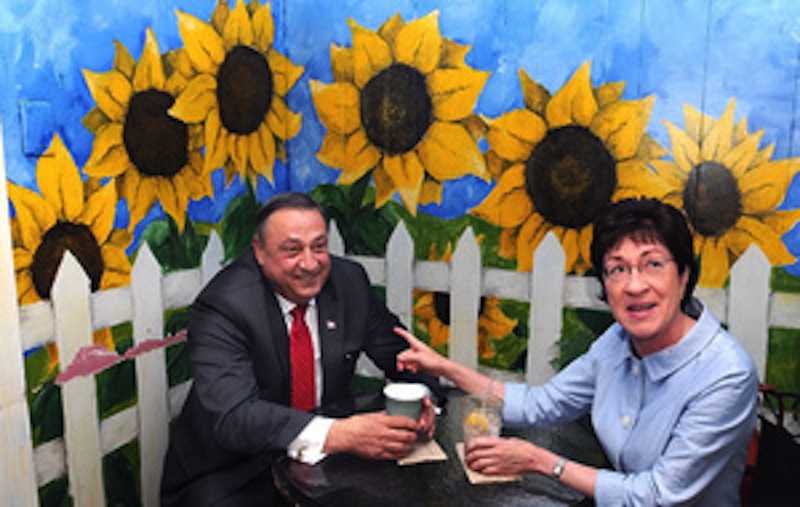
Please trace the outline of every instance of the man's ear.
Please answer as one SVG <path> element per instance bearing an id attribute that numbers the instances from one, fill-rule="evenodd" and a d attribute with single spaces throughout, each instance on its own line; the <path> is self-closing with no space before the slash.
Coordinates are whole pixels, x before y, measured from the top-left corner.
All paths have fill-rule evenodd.
<path id="1" fill-rule="evenodd" d="M 259 265 L 264 265 L 266 258 L 266 253 L 264 249 L 264 246 L 258 234 L 254 234 L 252 240 L 252 247 L 257 261 Z"/>

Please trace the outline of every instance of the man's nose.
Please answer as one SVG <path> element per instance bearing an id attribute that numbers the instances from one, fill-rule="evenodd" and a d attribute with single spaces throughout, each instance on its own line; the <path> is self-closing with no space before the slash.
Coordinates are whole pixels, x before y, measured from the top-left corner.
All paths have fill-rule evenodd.
<path id="1" fill-rule="evenodd" d="M 312 269 L 316 267 L 318 263 L 318 261 L 311 248 L 304 248 L 301 255 L 300 260 L 300 264 L 302 268 L 308 269 Z"/>

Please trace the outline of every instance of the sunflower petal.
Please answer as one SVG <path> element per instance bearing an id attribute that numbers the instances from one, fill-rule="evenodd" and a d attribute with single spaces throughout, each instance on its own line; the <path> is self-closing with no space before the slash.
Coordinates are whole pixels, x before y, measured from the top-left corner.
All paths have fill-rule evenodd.
<path id="1" fill-rule="evenodd" d="M 487 133 L 486 138 L 495 153 L 504 159 L 511 162 L 521 162 L 530 157 L 533 147 L 543 139 L 547 132 L 547 126 L 541 117 L 527 109 L 513 110 L 490 122 L 490 127 Z"/>
<path id="2" fill-rule="evenodd" d="M 503 228 L 519 227 L 533 212 L 533 206 L 526 189 L 525 168 L 523 164 L 516 164 L 503 173 L 496 185 L 489 194 L 477 207 L 473 208 L 472 213 L 490 222 Z"/>
<path id="3" fill-rule="evenodd" d="M 359 91 L 351 83 L 342 83 L 326 84 L 310 79 L 310 88 L 315 107 L 320 120 L 329 130 L 337 134 L 351 134 L 361 126 L 360 113 L 360 98 Z"/>
<path id="4" fill-rule="evenodd" d="M 428 331 L 431 337 L 431 347 L 439 347 L 447 344 L 449 340 L 449 326 L 445 325 L 439 318 L 433 318 L 428 323 Z M 449 309 L 447 309 L 448 313 Z"/>
<path id="5" fill-rule="evenodd" d="M 382 208 L 392 197 L 395 190 L 394 184 L 387 172 L 383 168 L 381 164 L 375 167 L 372 173 L 373 180 L 375 184 L 375 190 L 376 194 L 375 203 L 375 208 Z"/>
<path id="6" fill-rule="evenodd" d="M 84 78 L 91 94 L 98 106 L 102 111 L 111 121 L 120 122 L 124 119 L 127 109 L 127 105 L 133 92 L 132 86 L 128 79 L 123 74 L 118 71 L 113 70 L 106 73 L 98 73 L 83 69 Z"/>
<path id="7" fill-rule="evenodd" d="M 792 209 L 794 210 L 776 211 L 765 216 L 762 219 L 765 224 L 780 235 L 784 234 L 798 224 L 800 217 L 800 209 Z"/>
<path id="8" fill-rule="evenodd" d="M 785 198 L 791 180 L 790 173 L 790 167 L 794 166 L 794 174 L 800 164 L 800 159 L 786 159 L 762 165 L 738 177 L 738 184 L 742 194 L 742 205 L 744 214 L 762 214 L 770 212 L 780 205 Z"/>
<path id="9" fill-rule="evenodd" d="M 476 143 L 465 128 L 461 125 L 441 122 L 435 122 L 430 127 L 424 138 L 418 145 L 417 150 L 424 165 L 429 174 L 439 181 L 455 179 L 468 174 L 472 174 L 485 179 L 489 177 L 485 167 L 485 161 Z"/>
<path id="10" fill-rule="evenodd" d="M 764 222 L 750 217 L 745 216 L 738 221 L 733 232 L 728 233 L 731 250 L 737 258 L 753 243 L 757 244 L 773 265 L 785 265 L 795 262 L 796 258 L 789 251 L 780 236 L 783 231 L 777 231 Z"/>
<path id="11" fill-rule="evenodd" d="M 443 39 L 439 31 L 438 19 L 439 11 L 435 10 L 429 14 L 408 23 L 400 29 L 394 42 L 394 52 L 397 61 L 413 67 L 427 75 L 434 71 L 439 64 L 443 49 Z"/>
<path id="12" fill-rule="evenodd" d="M 267 116 L 267 122 L 272 132 L 280 139 L 285 141 L 294 137 L 299 133 L 302 123 L 302 115 L 294 112 L 287 106 L 283 98 L 274 95 L 272 100 L 272 104 Z"/>
<path id="13" fill-rule="evenodd" d="M 392 179 L 405 205 L 408 210 L 416 210 L 418 206 L 419 196 L 425 172 L 424 167 L 415 152 L 411 151 L 400 156 L 384 156 L 383 161 L 383 165 L 384 169 Z"/>
<path id="14" fill-rule="evenodd" d="M 352 48 L 353 52 L 354 72 L 354 78 L 356 86 L 361 90 L 373 76 L 390 65 L 393 61 L 390 47 L 379 35 L 358 25 L 354 20 L 348 19 L 353 36 Z"/>
<path id="15" fill-rule="evenodd" d="M 273 17 L 271 11 L 271 4 L 267 3 L 258 7 L 252 16 L 252 22 L 254 38 L 254 43 L 263 53 L 272 48 L 274 41 L 274 33 L 275 29 Z"/>
<path id="16" fill-rule="evenodd" d="M 209 173 L 223 165 L 228 158 L 228 153 L 225 133 L 217 109 L 212 109 L 207 116 L 205 123 L 205 138 L 206 154 L 204 164 L 204 172 Z"/>
<path id="17" fill-rule="evenodd" d="M 140 222 L 152 207 L 156 201 L 157 193 L 157 187 L 153 177 L 140 177 L 137 171 L 127 171 L 121 179 L 122 183 L 121 195 L 125 197 L 128 206 L 130 217 L 129 228 L 132 229 Z"/>
<path id="18" fill-rule="evenodd" d="M 501 257 L 507 259 L 512 259 L 516 257 L 516 247 L 519 229 L 515 228 L 507 229 L 501 229 L 501 231 L 498 243 L 498 252 Z"/>
<path id="19" fill-rule="evenodd" d="M 745 137 L 743 141 L 734 147 L 726 154 L 721 158 L 720 163 L 731 171 L 735 178 L 737 179 L 747 172 L 750 168 L 758 152 L 758 147 L 761 141 L 763 131 L 751 136 Z"/>
<path id="20" fill-rule="evenodd" d="M 544 117 L 547 103 L 551 100 L 552 96 L 546 88 L 531 78 L 521 67 L 518 72 L 519 79 L 523 95 L 524 102 L 526 107 L 541 117 Z"/>
<path id="21" fill-rule="evenodd" d="M 614 82 L 610 83 L 606 83 L 600 86 L 595 90 L 595 94 L 599 107 L 602 108 L 621 100 L 625 86 L 625 82 Z"/>
<path id="22" fill-rule="evenodd" d="M 525 222 L 519 230 L 516 240 L 516 248 L 517 270 L 523 272 L 530 272 L 533 266 L 533 253 L 538 247 L 545 235 L 550 229 L 548 225 L 540 214 L 534 213 Z"/>
<path id="23" fill-rule="evenodd" d="M 188 196 L 185 186 L 175 184 L 174 180 L 169 178 L 159 177 L 156 178 L 158 198 L 164 212 L 174 219 L 177 225 L 179 232 L 182 232 L 185 225 L 186 209 L 188 202 Z"/>
<path id="24" fill-rule="evenodd" d="M 707 136 L 703 138 L 700 144 L 701 150 L 701 157 L 703 160 L 721 162 L 731 149 L 733 139 L 734 117 L 734 102 L 732 99 L 728 106 L 720 119 L 714 123 Z"/>
<path id="25" fill-rule="evenodd" d="M 113 64 L 113 68 L 122 73 L 127 79 L 131 80 L 135 69 L 136 63 L 124 45 L 119 40 L 114 40 L 113 42 L 115 46 L 115 55 Z"/>
<path id="26" fill-rule="evenodd" d="M 687 135 L 699 145 L 708 134 L 714 124 L 714 120 L 687 104 L 684 105 L 685 127 L 685 131 Z"/>
<path id="27" fill-rule="evenodd" d="M 550 129 L 568 125 L 576 125 L 588 126 L 598 111 L 598 105 L 593 92 L 590 79 L 590 62 L 585 62 L 570 79 L 553 97 L 546 106 L 546 118 Z"/>
<path id="28" fill-rule="evenodd" d="M 642 136 L 648 123 L 654 100 L 652 96 L 644 99 L 633 101 L 618 101 L 599 111 L 591 123 L 590 130 L 595 133 L 618 160 L 625 160 L 633 157 L 637 154 Z"/>
<path id="29" fill-rule="evenodd" d="M 668 188 L 665 184 L 665 180 L 648 167 L 645 162 L 637 159 L 632 159 L 621 162 L 617 164 L 617 187 L 616 192 L 625 192 L 625 197 L 631 197 L 647 195 L 659 195 L 664 192 Z"/>
<path id="30" fill-rule="evenodd" d="M 58 134 L 55 134 L 49 147 L 39 159 L 36 171 L 36 177 L 38 186 L 42 195 L 60 219 L 68 221 L 75 221 L 82 211 L 84 204 L 83 184 L 77 167 L 72 157 Z"/>
<path id="31" fill-rule="evenodd" d="M 227 17 L 222 32 L 222 37 L 225 47 L 229 50 L 237 45 L 252 46 L 255 39 L 254 32 L 249 13 L 248 13 L 243 0 L 237 0 L 234 8 Z"/>
<path id="32" fill-rule="evenodd" d="M 146 31 L 145 43 L 140 60 L 135 70 L 132 81 L 133 91 L 138 92 L 145 91 L 154 88 L 160 90 L 164 88 L 166 80 L 159 48 L 152 30 L 149 27 Z"/>
<path id="33" fill-rule="evenodd" d="M 730 267 L 730 264 L 726 242 L 720 238 L 707 238 L 702 244 L 700 255 L 700 270 L 698 284 L 705 287 L 716 288 L 721 288 L 727 279 Z"/>
<path id="34" fill-rule="evenodd" d="M 9 198 L 13 205 L 17 217 L 16 224 L 22 246 L 29 250 L 33 250 L 39 246 L 42 236 L 57 223 L 57 216 L 55 210 L 41 196 L 29 189 L 17 185 L 7 180 L 7 187 Z"/>
<path id="35" fill-rule="evenodd" d="M 176 10 L 179 24 L 179 29 L 187 54 L 195 69 L 202 73 L 215 74 L 216 70 L 224 60 L 226 54 L 222 38 L 212 26 L 189 14 Z"/>
<path id="36" fill-rule="evenodd" d="M 18 271 L 30 268 L 33 263 L 35 251 L 32 251 L 25 248 L 17 247 L 13 249 L 13 262 L 15 270 Z"/>
<path id="37" fill-rule="evenodd" d="M 429 178 L 427 178 L 423 181 L 419 197 L 419 201 L 420 205 L 425 205 L 434 203 L 437 204 L 442 204 L 443 186 L 440 182 Z"/>
<path id="38" fill-rule="evenodd" d="M 354 68 L 352 52 L 349 48 L 330 44 L 330 55 L 332 74 L 335 81 L 340 82 L 352 82 L 354 78 Z"/>
<path id="39" fill-rule="evenodd" d="M 317 159 L 325 165 L 334 168 L 343 168 L 345 163 L 347 139 L 345 136 L 328 131 L 325 134 L 320 148 L 317 153 Z"/>
<path id="40" fill-rule="evenodd" d="M 129 156 L 123 142 L 123 125 L 119 123 L 108 123 L 100 128 L 95 134 L 92 152 L 84 167 L 84 171 L 87 175 L 100 178 L 117 176 L 125 172 L 131 164 Z"/>
<path id="41" fill-rule="evenodd" d="M 443 38 L 443 49 L 441 58 L 440 67 L 445 68 L 461 68 L 466 66 L 465 59 L 467 54 L 470 50 L 472 46 L 457 43 L 449 39 Z"/>
<path id="42" fill-rule="evenodd" d="M 399 13 L 396 13 L 380 26 L 377 32 L 381 38 L 391 45 L 394 41 L 398 33 L 405 23 Z"/>
<path id="43" fill-rule="evenodd" d="M 111 233 L 114 224 L 117 198 L 116 186 L 112 183 L 108 183 L 87 197 L 84 208 L 77 221 L 88 226 L 99 244 L 103 244 Z"/>
<path id="44" fill-rule="evenodd" d="M 350 184 L 354 183 L 381 161 L 381 154 L 379 150 L 369 142 L 363 130 L 359 130 L 347 139 L 345 158 L 345 164 L 342 172 L 339 178 L 339 182 L 343 184 Z"/>
<path id="45" fill-rule="evenodd" d="M 513 331 L 519 320 L 509 318 L 502 310 L 499 305 L 499 298 L 493 297 L 486 297 L 486 302 L 479 318 L 479 325 L 483 327 L 490 336 L 496 339 L 502 339 Z"/>
<path id="46" fill-rule="evenodd" d="M 264 175 L 268 181 L 273 182 L 273 174 L 276 156 L 275 149 L 275 142 L 272 131 L 268 127 L 262 123 L 258 130 L 258 136 L 253 138 L 253 140 L 250 151 L 251 155 L 251 163 L 256 173 Z"/>
<path id="47" fill-rule="evenodd" d="M 217 85 L 215 77 L 209 74 L 199 74 L 188 83 L 185 89 L 176 99 L 172 107 L 168 110 L 168 114 L 187 123 L 199 123 L 204 121 L 212 108 L 216 108 L 217 104 L 216 87 Z"/>
<path id="48" fill-rule="evenodd" d="M 671 151 L 674 161 L 680 169 L 688 174 L 695 166 L 701 162 L 699 145 L 685 132 L 681 130 L 670 122 L 666 121 L 664 123 L 667 128 L 671 141 Z"/>
<path id="49" fill-rule="evenodd" d="M 16 283 L 17 297 L 20 305 L 26 305 L 41 301 L 41 298 L 35 288 L 32 274 L 30 270 L 26 270 L 17 272 Z"/>
<path id="50" fill-rule="evenodd" d="M 274 93 L 284 98 L 304 73 L 304 67 L 293 64 L 288 58 L 274 50 L 270 50 L 267 54 L 269 65 L 272 71 L 273 79 Z"/>
<path id="51" fill-rule="evenodd" d="M 431 94 L 434 116 L 438 119 L 446 121 L 456 121 L 464 119 L 471 114 L 480 93 L 489 75 L 488 72 L 477 71 L 469 68 L 461 69 L 439 69 L 432 72 L 427 78 L 427 85 Z"/>

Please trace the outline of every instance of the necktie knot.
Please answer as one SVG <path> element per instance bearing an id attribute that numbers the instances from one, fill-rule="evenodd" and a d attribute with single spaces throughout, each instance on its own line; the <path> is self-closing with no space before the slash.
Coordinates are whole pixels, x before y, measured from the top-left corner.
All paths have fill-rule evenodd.
<path id="1" fill-rule="evenodd" d="M 294 321 L 300 320 L 304 320 L 304 318 L 308 305 L 306 304 L 297 304 L 291 311 Z"/>

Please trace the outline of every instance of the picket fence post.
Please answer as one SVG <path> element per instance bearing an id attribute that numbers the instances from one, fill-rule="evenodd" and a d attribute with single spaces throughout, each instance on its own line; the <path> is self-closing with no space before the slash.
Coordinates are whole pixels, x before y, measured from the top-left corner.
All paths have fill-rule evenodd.
<path id="1" fill-rule="evenodd" d="M 169 411 L 165 348 L 157 347 L 137 357 L 135 363 L 138 400 L 141 484 L 142 492 L 142 506 L 147 507 L 158 507 L 162 466 L 168 443 L 170 418 Z M 133 340 L 135 346 L 142 346 L 152 341 L 162 341 L 164 329 L 164 308 L 162 292 L 162 270 L 146 241 L 139 250 L 132 272 L 131 284 L 133 309 Z"/>
<path id="2" fill-rule="evenodd" d="M 560 339 L 563 322 L 563 313 L 566 255 L 560 243 L 553 232 L 548 232 L 533 254 L 533 266 L 530 277 L 530 304 L 529 323 L 530 333 L 527 352 L 525 377 L 527 383 L 537 385 L 544 383 L 556 373 L 550 362 L 557 354 L 556 342 Z"/>
<path id="3" fill-rule="evenodd" d="M 768 257 L 753 243 L 730 269 L 729 301 L 728 308 L 728 328 L 732 335 L 739 340 L 754 360 L 760 381 L 764 383 L 768 342 L 770 287 L 769 287 L 771 267 Z"/>
<path id="4" fill-rule="evenodd" d="M 449 357 L 457 362 L 474 369 L 478 367 L 478 345 L 477 341 L 478 319 L 480 309 L 482 278 L 482 270 L 480 249 L 472 228 L 468 227 L 461 236 L 451 258 L 450 283 L 450 320 Z"/>
<path id="5" fill-rule="evenodd" d="M 29 410 L 25 393 L 25 382 L 22 343 L 13 256 L 6 178 L 2 121 L 0 121 L 0 309 L 0 329 L 4 330 L 0 343 L 0 355 L 4 363 L 0 371 L 0 455 L 0 505 L 11 505 L 23 507 L 32 507 L 38 504 Z"/>
<path id="6" fill-rule="evenodd" d="M 387 278 L 386 289 L 386 298 L 388 308 L 397 315 L 402 323 L 409 329 L 413 327 L 414 255 L 414 243 L 403 221 L 401 221 L 394 230 L 387 244 L 386 253 Z"/>
<path id="7" fill-rule="evenodd" d="M 106 506 L 102 472 L 102 455 L 95 380 L 93 375 L 75 377 L 62 385 L 62 396 L 67 469 L 71 494 L 76 506 Z M 61 371 L 65 373 L 82 348 L 89 348 L 93 342 L 92 324 L 90 310 L 90 282 L 78 261 L 70 251 L 66 251 L 57 272 L 51 291 L 55 325 L 55 335 Z"/>

